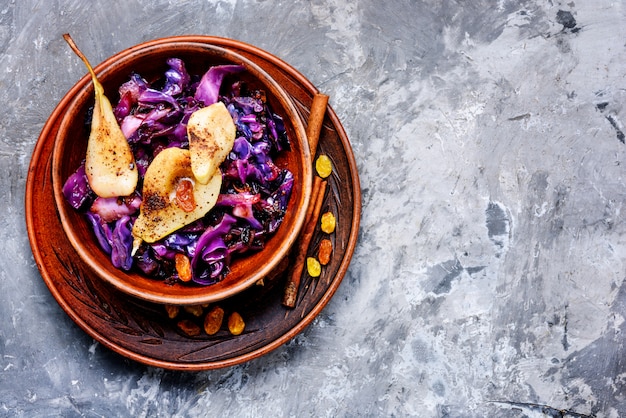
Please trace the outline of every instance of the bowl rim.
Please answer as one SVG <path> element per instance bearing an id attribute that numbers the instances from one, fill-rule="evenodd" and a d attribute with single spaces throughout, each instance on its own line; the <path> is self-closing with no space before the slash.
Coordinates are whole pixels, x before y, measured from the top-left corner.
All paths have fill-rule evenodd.
<path id="1" fill-rule="evenodd" d="M 168 37 L 145 42 L 123 50 L 109 57 L 94 67 L 94 71 L 100 78 L 107 75 L 111 66 L 121 60 L 135 59 L 144 54 L 157 51 L 164 47 L 180 45 L 198 47 L 216 52 L 242 64 L 255 75 L 263 77 L 263 82 L 271 86 L 285 110 L 291 116 L 294 131 L 302 145 L 301 150 L 303 163 L 302 168 L 300 211 L 296 214 L 293 225 L 286 236 L 284 242 L 266 263 L 262 265 L 250 275 L 235 282 L 227 288 L 212 292 L 201 292 L 212 286 L 198 286 L 199 292 L 195 294 L 177 295 L 167 292 L 166 287 L 163 292 L 138 287 L 112 272 L 113 266 L 105 266 L 93 259 L 76 235 L 68 219 L 70 211 L 75 211 L 67 203 L 62 192 L 63 185 L 65 181 L 54 167 L 58 167 L 58 139 L 65 127 L 71 120 L 70 109 L 87 95 L 93 95 L 93 85 L 89 74 L 85 74 L 63 97 L 60 103 L 67 103 L 67 110 L 62 116 L 59 131 L 54 139 L 52 155 L 52 179 L 55 205 L 64 231 L 74 250 L 96 275 L 124 293 L 151 302 L 162 304 L 191 305 L 215 302 L 228 298 L 245 290 L 268 274 L 285 258 L 296 241 L 304 223 L 306 209 L 309 205 L 312 186 L 312 158 L 308 144 L 304 123 L 291 97 L 267 72 L 251 60 L 236 52 L 211 43 L 209 39 L 190 39 L 186 37 Z M 134 271 L 133 274 L 147 281 L 155 281 Z M 70 92 L 75 92 L 74 96 L 69 96 Z M 121 274 L 128 274 L 120 270 Z"/>

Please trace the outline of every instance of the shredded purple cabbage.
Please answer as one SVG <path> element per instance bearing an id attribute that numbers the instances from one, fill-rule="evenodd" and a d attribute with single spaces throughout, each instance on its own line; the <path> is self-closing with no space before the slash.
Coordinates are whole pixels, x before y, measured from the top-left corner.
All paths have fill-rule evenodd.
<path id="1" fill-rule="evenodd" d="M 215 66 L 209 69 L 203 76 L 196 90 L 194 97 L 197 101 L 202 102 L 204 106 L 208 106 L 217 102 L 222 81 L 226 75 L 243 71 L 244 67 L 240 65 L 224 65 L 220 66 Z"/>
<path id="2" fill-rule="evenodd" d="M 131 253 L 133 244 L 132 227 L 129 215 L 125 215 L 116 220 L 114 228 L 112 232 L 111 253 L 111 261 L 115 267 L 125 270 L 130 270 L 133 262 Z"/>
<path id="3" fill-rule="evenodd" d="M 91 212 L 98 214 L 103 221 L 109 223 L 117 220 L 125 216 L 129 216 L 135 213 L 139 209 L 141 202 L 141 198 L 137 195 L 132 195 L 131 197 L 123 198 L 107 198 L 97 197 L 93 202 L 90 209 Z"/>
<path id="4" fill-rule="evenodd" d="M 85 206 L 90 205 L 93 200 L 95 195 L 90 188 L 85 170 L 85 162 L 83 161 L 77 170 L 68 178 L 64 184 L 63 191 L 64 197 L 73 208 L 79 210 Z"/>
<path id="5" fill-rule="evenodd" d="M 90 211 L 86 211 L 86 216 L 92 226 L 95 235 L 101 247 L 110 256 L 111 252 L 112 232 L 108 224 L 102 221 L 101 217 L 96 213 Z"/>
<path id="6" fill-rule="evenodd" d="M 63 189 L 64 196 L 74 209 L 84 212 L 102 249 L 109 255 L 114 266 L 127 271 L 134 269 L 148 276 L 171 282 L 178 279 L 173 260 L 177 253 L 185 254 L 191 260 L 194 282 L 200 285 L 209 285 L 222 280 L 227 275 L 233 255 L 260 250 L 282 222 L 293 186 L 293 174 L 275 165 L 273 161 L 278 152 L 289 149 L 289 143 L 282 118 L 271 111 L 264 98 L 264 92 L 250 89 L 242 82 L 224 83 L 227 77 L 244 71 L 245 67 L 237 65 L 214 66 L 201 76 L 190 75 L 183 61 L 177 58 L 169 58 L 162 80 L 150 84 L 138 74 L 133 74 L 119 89 L 120 100 L 114 108 L 114 113 L 133 151 L 141 178 L 156 154 L 167 147 L 188 147 L 186 128 L 190 115 L 199 108 L 221 101 L 226 105 L 237 128 L 237 136 L 233 149 L 221 166 L 223 179 L 221 192 L 215 207 L 201 219 L 152 244 L 143 243 L 132 257 L 132 226 L 138 215 L 141 202 L 141 180 L 135 193 L 129 197 L 104 199 L 96 196 L 89 186 L 83 164 L 67 180 Z"/>

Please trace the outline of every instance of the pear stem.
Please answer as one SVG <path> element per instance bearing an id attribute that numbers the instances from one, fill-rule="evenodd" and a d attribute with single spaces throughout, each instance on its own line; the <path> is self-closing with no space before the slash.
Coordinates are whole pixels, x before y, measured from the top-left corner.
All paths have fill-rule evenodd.
<path id="1" fill-rule="evenodd" d="M 69 33 L 64 33 L 63 37 L 75 54 L 83 61 L 87 68 L 92 78 L 93 83 L 96 89 L 102 92 L 104 90 L 102 86 L 98 80 L 94 71 L 88 60 L 84 54 L 80 50 L 72 38 Z"/>

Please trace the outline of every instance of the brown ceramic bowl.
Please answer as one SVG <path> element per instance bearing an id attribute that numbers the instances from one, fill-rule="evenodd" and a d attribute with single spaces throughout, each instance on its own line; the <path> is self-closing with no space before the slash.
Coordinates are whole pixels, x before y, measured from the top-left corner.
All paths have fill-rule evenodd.
<path id="1" fill-rule="evenodd" d="M 177 57 L 183 60 L 190 74 L 203 74 L 211 65 L 230 64 L 242 64 L 247 70 L 235 76 L 265 90 L 268 102 L 274 111 L 283 117 L 291 144 L 291 151 L 283 152 L 275 161 L 277 165 L 290 169 L 294 176 L 294 185 L 287 212 L 282 224 L 261 251 L 234 259 L 224 280 L 214 285 L 204 286 L 181 284 L 170 284 L 133 272 L 125 272 L 114 267 L 106 253 L 101 250 L 91 229 L 83 214 L 76 211 L 65 201 L 62 192 L 63 183 L 77 168 L 85 156 L 88 133 L 84 126 L 87 113 L 94 102 L 93 84 L 87 75 L 77 83 L 81 88 L 74 98 L 65 97 L 63 101 L 70 101 L 67 113 L 63 116 L 54 146 L 52 164 L 52 177 L 55 201 L 64 231 L 80 258 L 102 279 L 123 292 L 142 299 L 157 303 L 187 305 L 214 302 L 234 295 L 247 288 L 271 272 L 286 255 L 296 239 L 302 226 L 311 191 L 312 163 L 303 122 L 289 96 L 273 78 L 254 63 L 239 54 L 208 43 L 182 41 L 174 39 L 148 42 L 118 53 L 94 68 L 107 96 L 114 105 L 119 100 L 117 89 L 134 70 L 148 80 L 160 78 L 167 67 L 166 58 Z"/>

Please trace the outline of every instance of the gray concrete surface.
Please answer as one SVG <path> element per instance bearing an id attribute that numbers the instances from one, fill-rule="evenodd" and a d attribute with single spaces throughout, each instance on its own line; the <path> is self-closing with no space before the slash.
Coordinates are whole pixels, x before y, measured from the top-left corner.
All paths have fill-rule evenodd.
<path id="1" fill-rule="evenodd" d="M 385 416 L 461 417 L 626 417 L 626 184 L 626 113 L 626 4 L 622 1 L 413 1 L 137 0 L 114 1 L 58 0 L 1 0 L 0 9 L 0 211 L 0 415 L 23 417 L 199 417 L 203 416 L 284 417 Z M 359 168 L 363 193 L 363 213 L 359 245 L 343 284 L 321 315 L 297 338 L 264 357 L 229 369 L 189 374 L 144 367 L 123 358 L 94 342 L 64 314 L 42 281 L 31 254 L 24 221 L 24 188 L 32 150 L 41 128 L 58 100 L 85 73 L 60 36 L 69 31 L 94 63 L 144 40 L 179 34 L 207 34 L 233 38 L 256 45 L 288 61 L 328 95 L 349 136 Z"/>

